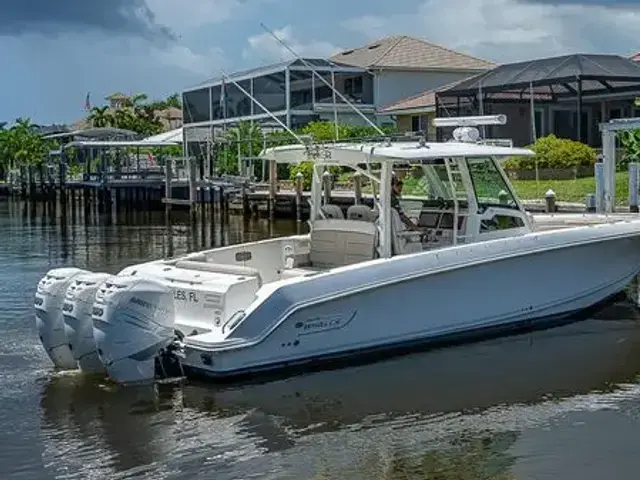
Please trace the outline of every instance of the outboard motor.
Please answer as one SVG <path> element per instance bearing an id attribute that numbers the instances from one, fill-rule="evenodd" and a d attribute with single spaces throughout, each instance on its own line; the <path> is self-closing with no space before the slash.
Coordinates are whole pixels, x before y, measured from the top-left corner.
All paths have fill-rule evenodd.
<path id="1" fill-rule="evenodd" d="M 96 345 L 93 335 L 93 328 L 92 311 L 97 290 L 102 283 L 114 277 L 106 273 L 84 273 L 76 277 L 67 290 L 65 301 L 62 308 L 65 331 L 72 354 L 83 372 L 104 372 L 104 367 L 98 356 Z"/>
<path id="2" fill-rule="evenodd" d="M 155 360 L 160 351 L 165 349 L 174 339 L 174 323 L 175 309 L 173 293 L 171 289 L 159 281 L 134 275 L 122 277 L 118 275 L 100 286 L 97 293 L 92 313 L 95 340 L 99 356 L 110 378 L 119 383 L 132 383 L 153 380 L 155 376 Z"/>
<path id="3" fill-rule="evenodd" d="M 49 357 L 57 368 L 69 370 L 77 368 L 77 363 L 71 351 L 65 332 L 62 309 L 67 289 L 77 276 L 89 272 L 76 268 L 59 268 L 50 270 L 38 283 L 34 301 L 36 324 L 41 341 Z"/>

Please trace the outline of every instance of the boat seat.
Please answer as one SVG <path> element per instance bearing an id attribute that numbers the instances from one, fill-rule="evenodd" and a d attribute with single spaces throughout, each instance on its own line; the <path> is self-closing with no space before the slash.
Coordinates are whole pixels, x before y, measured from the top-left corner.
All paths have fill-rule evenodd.
<path id="1" fill-rule="evenodd" d="M 344 215 L 342 210 L 339 206 L 332 204 L 327 204 L 320 207 L 321 210 L 326 219 L 344 219 Z"/>
<path id="2" fill-rule="evenodd" d="M 376 216 L 374 211 L 369 207 L 365 205 L 353 205 L 348 208 L 346 217 L 350 220 L 356 220 L 372 222 L 375 221 Z"/>
<path id="3" fill-rule="evenodd" d="M 314 221 L 310 236 L 310 261 L 312 268 L 328 268 L 352 264 L 373 259 L 377 237 L 375 223 L 356 220 L 327 219 Z"/>
<path id="4" fill-rule="evenodd" d="M 257 277 L 259 286 L 263 285 L 261 274 L 257 269 L 239 265 L 221 264 L 201 261 L 187 260 L 180 260 L 175 263 L 175 267 L 190 270 L 201 271 L 242 276 Z"/>
<path id="5" fill-rule="evenodd" d="M 421 232 L 416 232 L 408 230 L 402 221 L 398 212 L 395 208 L 391 208 L 391 223 L 392 251 L 393 255 L 399 255 L 411 253 L 416 253 L 422 251 Z"/>

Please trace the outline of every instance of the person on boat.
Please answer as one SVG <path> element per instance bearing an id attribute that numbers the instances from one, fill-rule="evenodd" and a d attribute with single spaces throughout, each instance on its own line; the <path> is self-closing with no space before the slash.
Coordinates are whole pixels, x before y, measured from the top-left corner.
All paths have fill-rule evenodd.
<path id="1" fill-rule="evenodd" d="M 391 208 L 395 209 L 398 213 L 401 220 L 408 230 L 412 230 L 414 231 L 421 230 L 404 212 L 401 205 L 400 200 L 402 193 L 403 185 L 403 181 L 394 176 L 392 179 L 391 187 Z"/>

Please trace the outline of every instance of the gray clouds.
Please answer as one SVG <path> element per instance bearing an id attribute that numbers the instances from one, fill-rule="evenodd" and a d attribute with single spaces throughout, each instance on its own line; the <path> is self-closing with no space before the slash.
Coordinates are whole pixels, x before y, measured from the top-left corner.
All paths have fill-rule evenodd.
<path id="1" fill-rule="evenodd" d="M 56 35 L 66 33 L 80 33 L 88 31 L 100 31 L 104 33 L 140 37 L 156 41 L 175 40 L 175 35 L 168 27 L 158 23 L 153 12 L 149 8 L 145 0 L 2 0 L 0 7 L 0 36 L 17 36 L 25 34 L 35 34 Z"/>

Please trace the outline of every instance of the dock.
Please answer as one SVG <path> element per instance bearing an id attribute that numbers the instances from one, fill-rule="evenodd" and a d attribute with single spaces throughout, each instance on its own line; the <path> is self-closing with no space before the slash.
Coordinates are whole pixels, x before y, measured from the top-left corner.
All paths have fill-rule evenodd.
<path id="1" fill-rule="evenodd" d="M 302 173 L 293 180 L 278 180 L 276 169 L 269 165 L 269 181 L 256 182 L 254 178 L 227 175 L 207 176 L 211 171 L 195 159 L 165 158 L 160 162 L 149 165 L 145 162 L 130 162 L 127 168 L 110 166 L 105 162 L 94 171 L 90 170 L 90 162 L 86 163 L 85 172 L 69 174 L 65 168 L 24 168 L 20 175 L 0 184 L 0 195 L 18 196 L 28 201 L 42 201 L 57 203 L 63 208 L 76 208 L 95 209 L 99 212 L 122 211 L 144 211 L 163 210 L 168 213 L 173 209 L 188 210 L 198 219 L 207 215 L 195 215 L 200 210 L 237 214 L 246 217 L 250 216 L 287 219 L 302 221 L 310 215 L 309 200 L 312 193 L 304 190 Z M 333 203 L 344 210 L 357 203 L 373 207 L 374 199 L 369 186 L 364 184 L 360 176 L 356 175 L 347 182 L 335 181 L 327 171 L 323 183 L 323 203 Z M 564 202 L 548 195 L 542 199 L 523 199 L 523 207 L 534 215 L 551 214 L 579 214 L 595 211 L 595 203 Z M 627 214 L 635 209 L 628 206 L 617 206 L 613 214 Z M 638 205 L 637 198 L 630 205 Z"/>

